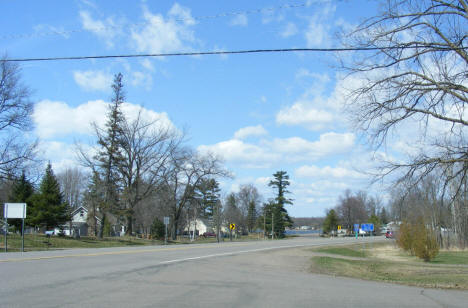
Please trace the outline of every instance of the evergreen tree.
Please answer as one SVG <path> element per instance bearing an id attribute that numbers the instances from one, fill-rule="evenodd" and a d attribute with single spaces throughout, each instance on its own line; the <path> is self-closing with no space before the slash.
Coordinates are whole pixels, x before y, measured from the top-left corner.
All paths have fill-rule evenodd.
<path id="1" fill-rule="evenodd" d="M 382 207 L 381 211 L 380 212 L 380 220 L 382 224 L 387 224 L 389 221 L 385 207 Z"/>
<path id="2" fill-rule="evenodd" d="M 99 232 L 98 225 L 98 220 L 99 213 L 103 211 L 103 206 L 105 203 L 102 182 L 97 172 L 94 172 L 89 184 L 84 194 L 83 202 L 86 207 L 88 211 L 87 223 L 91 226 L 92 231 L 96 237 Z"/>
<path id="3" fill-rule="evenodd" d="M 195 197 L 198 201 L 200 203 L 202 212 L 201 215 L 202 217 L 212 219 L 215 212 L 215 206 L 219 200 L 220 194 L 221 189 L 219 187 L 219 183 L 214 179 L 202 179 L 195 189 Z"/>
<path id="4" fill-rule="evenodd" d="M 254 201 L 250 201 L 249 203 L 247 219 L 247 223 L 248 231 L 251 232 L 253 231 L 256 225 L 257 218 L 257 214 L 256 205 Z"/>
<path id="5" fill-rule="evenodd" d="M 325 233 L 329 233 L 336 230 L 338 225 L 338 217 L 335 211 L 333 209 L 328 212 L 323 224 L 323 232 Z"/>
<path id="6" fill-rule="evenodd" d="M 265 224 L 265 230 L 266 234 L 270 234 L 273 228 L 274 236 L 276 238 L 283 238 L 285 234 L 285 229 L 287 221 L 284 216 L 284 212 L 281 211 L 281 207 L 274 201 L 270 201 L 270 202 L 264 205 L 264 217 L 263 217 Z"/>
<path id="7" fill-rule="evenodd" d="M 15 181 L 13 185 L 11 194 L 8 200 L 13 203 L 27 203 L 27 210 L 29 213 L 29 208 L 32 206 L 31 201 L 31 197 L 34 192 L 34 188 L 30 181 L 26 177 L 24 171 L 20 178 Z M 21 230 L 22 223 L 22 219 L 9 219 L 9 224 L 15 226 L 16 230 Z"/>
<path id="8" fill-rule="evenodd" d="M 97 128 L 95 129 L 98 136 L 98 144 L 101 148 L 96 158 L 99 163 L 97 167 L 101 178 L 103 179 L 102 183 L 104 187 L 104 201 L 100 208 L 102 216 L 101 228 L 99 235 L 102 239 L 103 233 L 103 229 L 105 225 L 107 212 L 112 213 L 117 212 L 120 199 L 120 185 L 119 166 L 123 159 L 122 150 L 122 137 L 123 131 L 122 126 L 125 120 L 124 116 L 121 110 L 121 106 L 125 98 L 122 81 L 123 75 L 120 73 L 114 76 L 114 81 L 112 85 L 113 92 L 112 103 L 110 105 L 104 132 Z"/>
<path id="9" fill-rule="evenodd" d="M 37 226 L 42 226 L 49 229 L 61 226 L 70 219 L 68 212 L 67 204 L 63 200 L 63 199 L 58 182 L 53 172 L 50 162 L 47 166 L 45 173 L 40 184 L 39 191 L 31 197 L 32 202 L 31 211 L 28 211 L 28 215 L 26 220 L 30 225 Z"/>
<path id="10" fill-rule="evenodd" d="M 275 202 L 270 204 L 278 208 L 272 210 L 274 216 L 275 224 L 276 225 L 276 220 L 278 220 L 278 227 L 281 228 L 274 232 L 279 238 L 284 237 L 285 228 L 293 225 L 293 222 L 284 206 L 286 204 L 293 204 L 291 199 L 285 197 L 285 194 L 290 193 L 287 188 L 290 184 L 289 180 L 289 176 L 286 171 L 279 171 L 273 174 L 274 180 L 270 181 L 269 186 L 274 188 L 278 192 L 275 198 Z M 275 225 L 274 229 L 277 230 Z M 268 219 L 268 217 L 265 218 Z"/>

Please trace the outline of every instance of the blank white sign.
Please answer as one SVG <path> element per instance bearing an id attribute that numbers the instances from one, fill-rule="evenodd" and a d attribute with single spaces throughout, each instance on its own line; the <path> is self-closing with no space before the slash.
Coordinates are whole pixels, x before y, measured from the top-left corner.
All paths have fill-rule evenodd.
<path id="1" fill-rule="evenodd" d="M 5 203 L 4 206 L 4 218 L 26 218 L 26 203 Z"/>

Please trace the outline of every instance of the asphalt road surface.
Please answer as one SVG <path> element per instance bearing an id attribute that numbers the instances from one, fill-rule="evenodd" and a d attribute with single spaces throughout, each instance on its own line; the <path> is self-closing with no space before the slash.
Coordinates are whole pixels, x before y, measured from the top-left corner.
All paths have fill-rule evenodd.
<path id="1" fill-rule="evenodd" d="M 187 245 L 134 247 L 95 249 L 79 249 L 59 251 L 0 254 L 0 307 L 374 307 L 468 307 L 468 292 L 428 289 L 314 274 L 307 273 L 308 258 L 306 247 L 382 240 L 378 238 L 368 239 L 323 239 L 315 237 L 301 238 L 290 240 Z"/>

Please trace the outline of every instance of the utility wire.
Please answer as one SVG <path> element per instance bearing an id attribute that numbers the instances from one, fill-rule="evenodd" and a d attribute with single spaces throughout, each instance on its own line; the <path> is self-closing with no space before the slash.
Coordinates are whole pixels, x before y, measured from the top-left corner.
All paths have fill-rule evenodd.
<path id="1" fill-rule="evenodd" d="M 289 9 L 301 8 L 310 6 L 311 2 L 302 3 L 286 4 L 274 7 L 262 8 L 249 10 L 225 12 L 212 15 L 201 16 L 188 18 L 179 18 L 169 19 L 178 22 L 187 22 L 200 21 L 220 18 L 241 15 L 248 15 L 262 13 L 273 12 L 278 10 Z M 73 34 L 82 32 L 89 31 L 88 29 L 73 29 L 71 30 L 53 30 L 45 32 L 41 32 L 26 34 L 4 34 L 0 35 L 0 39 L 30 38 L 37 37 L 51 36 L 56 35 L 65 36 Z M 119 29 L 123 28 L 123 25 L 108 25 L 104 27 L 93 28 L 93 31 L 103 31 L 113 29 Z M 142 22 L 140 23 L 129 24 L 125 27 L 132 26 L 144 26 L 150 23 L 146 22 Z M 320 3 L 320 0 L 313 2 L 315 3 Z"/>
<path id="2" fill-rule="evenodd" d="M 22 62 L 45 61 L 79 60 L 98 59 L 129 58 L 160 57 L 189 56 L 218 55 L 243 54 L 264 53 L 278 53 L 301 52 L 337 52 L 360 51 L 392 50 L 400 49 L 414 49 L 426 47 L 427 46 L 389 46 L 387 47 L 366 47 L 332 48 L 293 48 L 271 49 L 254 49 L 244 50 L 222 51 L 212 51 L 190 52 L 165 53 L 147 54 L 132 54 L 112 55 L 90 56 L 79 56 L 57 57 L 27 58 L 22 58 L 2 59 L 0 61 L 11 62 Z M 462 47 L 460 48 L 434 48 L 434 51 L 452 51 L 458 49 L 468 49 L 467 47 Z"/>

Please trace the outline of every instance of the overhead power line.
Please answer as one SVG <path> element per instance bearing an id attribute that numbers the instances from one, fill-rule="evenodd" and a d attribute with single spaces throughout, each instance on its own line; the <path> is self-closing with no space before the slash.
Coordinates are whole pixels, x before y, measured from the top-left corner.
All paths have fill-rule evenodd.
<path id="1" fill-rule="evenodd" d="M 179 22 L 183 22 L 200 21 L 240 15 L 248 15 L 278 11 L 278 10 L 302 8 L 310 6 L 313 3 L 306 2 L 304 3 L 298 3 L 284 4 L 279 6 L 246 10 L 224 12 L 212 15 L 198 16 L 187 18 L 173 18 L 172 20 Z M 76 33 L 90 31 L 86 29 L 72 29 L 70 30 L 55 30 L 31 33 L 27 34 L 0 34 L 0 39 L 30 38 L 36 37 L 53 36 L 55 35 L 66 36 Z M 93 28 L 94 31 L 103 31 L 113 29 L 120 29 L 124 27 L 124 25 L 108 25 L 104 27 Z M 140 23 L 126 24 L 125 27 L 134 26 L 144 26 L 150 23 L 146 22 L 142 22 Z M 314 3 L 321 3 L 318 1 Z"/>
<path id="2" fill-rule="evenodd" d="M 18 58 L 4 59 L 1 61 L 12 62 L 22 62 L 45 61 L 79 60 L 98 59 L 129 58 L 160 57 L 189 56 L 218 55 L 243 54 L 266 53 L 278 53 L 301 52 L 336 52 L 359 51 L 375 51 L 379 50 L 410 49 L 424 48 L 426 46 L 391 46 L 387 47 L 371 47 L 337 48 L 293 48 L 271 49 L 252 49 L 244 50 L 222 51 L 212 51 L 190 52 L 163 53 L 147 54 L 132 54 L 110 55 L 86 56 L 47 57 L 29 58 Z M 453 51 L 453 48 L 434 48 L 434 51 Z M 466 49 L 468 48 L 462 47 L 459 49 Z"/>

